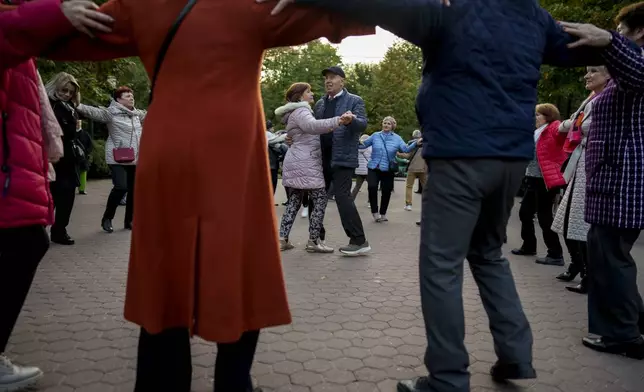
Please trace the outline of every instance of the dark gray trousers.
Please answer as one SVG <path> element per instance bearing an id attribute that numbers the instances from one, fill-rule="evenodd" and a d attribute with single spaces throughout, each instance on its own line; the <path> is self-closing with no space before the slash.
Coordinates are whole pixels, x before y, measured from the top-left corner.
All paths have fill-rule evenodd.
<path id="1" fill-rule="evenodd" d="M 644 305 L 638 289 L 637 280 L 637 266 L 630 253 L 640 234 L 640 229 L 632 229 L 628 230 L 596 225 L 591 225 L 587 238 L 588 244 L 588 285 L 589 290 L 588 305 L 589 332 L 613 341 L 624 341 L 634 339 L 640 336 L 638 325 L 640 314 L 644 314 Z"/>
<path id="2" fill-rule="evenodd" d="M 496 354 L 502 363 L 528 364 L 532 362 L 532 333 L 518 295 L 508 261 L 503 256 L 501 249 L 509 216 L 527 165 L 526 161 L 507 161 L 490 159 L 444 160 L 428 160 L 428 180 L 423 195 L 420 255 L 420 276 L 421 302 L 428 342 L 424 363 L 430 373 L 430 384 L 432 392 L 469 392 L 469 357 L 464 344 L 465 329 L 462 293 L 463 287 L 463 265 L 466 257 L 478 287 L 483 304 L 489 318 Z"/>

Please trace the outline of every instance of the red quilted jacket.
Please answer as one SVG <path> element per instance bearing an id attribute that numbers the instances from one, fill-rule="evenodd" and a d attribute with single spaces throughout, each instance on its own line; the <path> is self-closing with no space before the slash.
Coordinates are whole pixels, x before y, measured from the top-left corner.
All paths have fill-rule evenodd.
<path id="1" fill-rule="evenodd" d="M 537 142 L 536 149 L 536 156 L 547 188 L 550 189 L 566 185 L 565 180 L 561 172 L 561 167 L 569 155 L 562 150 L 566 139 L 566 134 L 562 134 L 558 132 L 560 121 L 552 121 L 542 132 Z"/>
<path id="2" fill-rule="evenodd" d="M 6 6 L 0 6 L 0 228 L 8 228 L 32 225 L 50 225 L 53 220 L 53 203 L 49 192 L 47 176 L 48 162 L 41 124 L 41 112 L 38 91 L 39 81 L 33 57 L 41 53 L 56 39 L 73 32 L 73 28 L 61 11 L 60 0 L 37 0 L 10 9 Z"/>

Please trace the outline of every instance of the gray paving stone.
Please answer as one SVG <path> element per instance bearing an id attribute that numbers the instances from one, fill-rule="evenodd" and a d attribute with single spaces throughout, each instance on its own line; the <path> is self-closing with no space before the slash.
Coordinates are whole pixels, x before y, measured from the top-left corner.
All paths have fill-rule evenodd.
<path id="1" fill-rule="evenodd" d="M 366 190 L 360 194 L 357 202 L 373 252 L 369 257 L 347 259 L 336 255 L 310 255 L 303 250 L 307 237 L 307 220 L 298 218 L 291 236 L 296 249 L 284 254 L 283 264 L 294 318 L 293 325 L 262 331 L 253 372 L 254 380 L 268 392 L 394 392 L 397 379 L 426 374 L 422 363 L 426 342 L 418 288 L 417 263 L 419 231 L 414 222 L 418 219 L 420 198 L 415 195 L 414 213 L 403 211 L 404 183 L 397 181 L 386 224 L 373 223 L 366 205 Z M 109 181 L 89 183 L 90 196 L 77 196 L 70 232 L 78 244 L 72 247 L 53 246 L 41 265 L 8 349 L 8 354 L 18 362 L 42 367 L 46 374 L 38 390 L 49 392 L 75 392 L 88 391 L 131 392 L 133 388 L 138 328 L 124 321 L 122 317 L 130 233 L 118 228 L 111 236 L 101 232 L 99 222 L 110 188 Z M 561 268 L 536 265 L 533 259 L 511 256 L 511 264 L 524 307 L 535 334 L 534 364 L 539 374 L 539 379 L 505 386 L 495 385 L 488 375 L 489 368 L 496 359 L 486 316 L 475 284 L 467 267 L 463 293 L 467 332 L 466 343 L 470 352 L 473 391 L 594 392 L 641 392 L 644 384 L 644 362 L 591 352 L 580 345 L 580 341 L 586 332 L 586 298 L 566 291 L 554 278 Z M 211 391 L 215 346 L 196 339 L 193 343 L 194 375 L 193 390 L 199 392 Z M 346 242 L 334 203 L 329 203 L 326 221 L 330 245 L 338 247 Z M 515 213 L 508 229 L 509 243 L 506 250 L 520 245 L 519 224 Z M 637 243 L 634 252 L 637 261 L 644 261 L 644 244 Z M 120 208 L 115 222 L 121 222 L 124 210 Z M 640 288 L 644 288 L 644 274 L 640 274 Z M 285 196 L 278 192 L 280 202 Z M 284 207 L 277 207 L 278 215 Z"/>

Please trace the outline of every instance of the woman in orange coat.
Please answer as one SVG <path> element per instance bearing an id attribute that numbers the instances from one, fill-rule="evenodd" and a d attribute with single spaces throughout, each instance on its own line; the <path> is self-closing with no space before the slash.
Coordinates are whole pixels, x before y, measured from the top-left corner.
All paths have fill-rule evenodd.
<path id="1" fill-rule="evenodd" d="M 219 344 L 214 389 L 221 392 L 246 392 L 251 390 L 249 373 L 260 329 L 291 323 L 281 265 L 266 149 L 264 118 L 259 85 L 263 53 L 267 48 L 300 44 L 324 36 L 336 42 L 349 35 L 372 34 L 375 29 L 349 25 L 342 20 L 316 10 L 294 7 L 278 17 L 270 17 L 271 6 L 248 0 L 198 1 L 179 29 L 161 67 L 141 142 L 136 186 L 134 223 L 124 317 L 141 326 L 136 391 L 190 391 L 191 373 L 189 337 L 194 334 Z M 64 60 L 103 60 L 116 57 L 139 56 L 151 75 L 164 37 L 184 6 L 185 1 L 135 0 L 111 0 L 100 9 L 115 19 L 114 32 L 95 41 L 78 36 L 63 42 L 48 57 Z M 238 175 L 224 178 L 216 178 L 231 160 L 237 161 Z M 231 204 L 241 205 L 242 209 L 230 210 Z M 245 146 L 232 149 L 223 146 Z"/>

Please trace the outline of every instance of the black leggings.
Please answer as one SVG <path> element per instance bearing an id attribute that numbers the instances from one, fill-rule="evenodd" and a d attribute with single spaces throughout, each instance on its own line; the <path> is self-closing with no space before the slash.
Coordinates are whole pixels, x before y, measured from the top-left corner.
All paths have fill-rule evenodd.
<path id="1" fill-rule="evenodd" d="M 163 391 L 182 392 L 190 392 L 191 388 L 192 374 L 190 339 L 189 331 L 185 328 L 173 328 L 154 335 L 142 329 L 139 340 L 135 392 Z M 253 388 L 250 374 L 260 331 L 250 331 L 244 333 L 238 341 L 233 343 L 217 343 L 217 353 L 215 371 L 214 392 L 251 392 Z"/>
<path id="2" fill-rule="evenodd" d="M 376 169 L 369 169 L 367 178 L 368 186 L 369 200 L 372 213 L 380 213 L 380 215 L 386 215 L 394 185 L 395 173 L 391 171 L 383 171 Z M 381 200 L 380 209 L 378 209 L 378 190 L 379 184 L 381 189 Z"/>
<path id="3" fill-rule="evenodd" d="M 49 238 L 44 226 L 28 226 L 8 229 L 0 229 L 0 297 L 3 302 L 0 320 L 0 353 L 4 352 L 11 334 L 30 288 L 38 266 L 49 247 Z"/>

